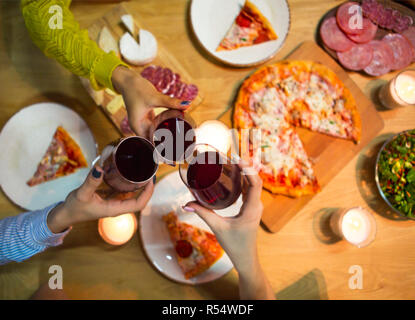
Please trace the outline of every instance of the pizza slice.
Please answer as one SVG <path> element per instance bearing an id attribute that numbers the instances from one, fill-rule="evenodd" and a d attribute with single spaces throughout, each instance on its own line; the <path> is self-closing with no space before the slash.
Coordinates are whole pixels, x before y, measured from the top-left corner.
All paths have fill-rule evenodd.
<path id="1" fill-rule="evenodd" d="M 361 133 L 361 122 L 356 103 L 352 95 L 333 71 L 322 65 L 314 62 L 309 62 L 309 75 L 307 80 L 300 83 L 292 83 L 296 81 L 291 77 L 285 79 L 279 82 L 280 87 L 286 94 L 290 102 L 287 106 L 290 114 L 290 122 L 295 125 L 310 129 L 311 131 L 323 133 L 328 135 L 353 141 L 357 143 L 360 141 Z M 292 65 L 297 62 L 291 62 Z"/>
<path id="2" fill-rule="evenodd" d="M 27 185 L 32 186 L 64 176 L 71 174 L 80 168 L 87 167 L 88 165 L 82 151 L 78 145 L 64 128 L 59 126 L 56 131 L 46 152 L 39 163 L 36 171 L 31 179 L 27 181 Z"/>
<path id="3" fill-rule="evenodd" d="M 216 51 L 231 50 L 246 46 L 250 46 L 277 39 L 278 38 L 270 23 L 265 16 L 263 16 L 256 6 L 249 1 L 246 1 L 242 9 L 216 50 Z"/>
<path id="4" fill-rule="evenodd" d="M 217 240 L 214 234 L 178 220 L 177 216 L 173 211 L 163 217 L 163 219 L 166 224 L 169 234 L 175 250 L 179 265 L 183 272 L 186 279 L 189 279 L 202 273 L 211 267 L 215 262 L 221 258 L 224 252 Z"/>

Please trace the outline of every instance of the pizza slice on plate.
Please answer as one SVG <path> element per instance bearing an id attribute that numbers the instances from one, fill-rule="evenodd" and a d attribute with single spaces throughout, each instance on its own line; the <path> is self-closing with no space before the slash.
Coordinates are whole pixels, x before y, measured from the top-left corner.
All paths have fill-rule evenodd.
<path id="1" fill-rule="evenodd" d="M 163 219 L 166 224 L 169 234 L 175 250 L 179 265 L 183 272 L 186 279 L 189 279 L 202 273 L 211 267 L 215 262 L 221 258 L 224 252 L 214 234 L 178 220 L 177 216 L 174 212 L 171 212 L 163 217 Z"/>
<path id="2" fill-rule="evenodd" d="M 27 181 L 27 185 L 32 186 L 64 176 L 71 174 L 80 168 L 87 167 L 88 165 L 82 151 L 78 145 L 64 128 L 58 127 L 46 152 L 39 163 L 36 171 L 31 179 Z"/>
<path id="3" fill-rule="evenodd" d="M 278 38 L 270 23 L 265 16 L 263 16 L 256 6 L 249 1 L 246 1 L 242 9 L 225 36 L 215 51 L 232 50 L 246 46 L 250 46 L 277 39 Z"/>

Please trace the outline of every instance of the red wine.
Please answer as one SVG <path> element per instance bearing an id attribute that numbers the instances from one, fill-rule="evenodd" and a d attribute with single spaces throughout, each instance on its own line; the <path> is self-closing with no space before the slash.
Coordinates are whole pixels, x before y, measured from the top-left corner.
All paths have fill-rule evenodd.
<path id="1" fill-rule="evenodd" d="M 187 170 L 187 182 L 193 194 L 198 202 L 207 207 L 213 209 L 220 209 L 228 207 L 236 201 L 241 193 L 242 189 L 241 174 L 240 169 L 234 164 L 221 163 L 219 153 L 210 151 L 199 154 L 196 159 L 196 162 L 190 165 Z"/>
<path id="2" fill-rule="evenodd" d="M 187 149 L 195 142 L 196 138 L 194 133 L 189 132 L 193 130 L 192 126 L 186 121 L 182 119 L 178 118 L 170 118 L 161 122 L 157 127 L 154 136 L 154 143 L 156 147 L 163 143 L 163 148 L 156 148 L 162 152 L 160 152 L 161 156 L 171 161 L 176 161 L 182 158 Z M 169 141 L 164 135 L 163 131 L 157 131 L 161 129 L 166 129 L 170 131 L 172 135 L 172 145 L 168 145 Z"/>
<path id="3" fill-rule="evenodd" d="M 157 166 L 153 158 L 153 150 L 150 143 L 147 142 L 140 139 L 127 139 L 118 146 L 115 157 L 117 167 L 122 176 L 131 181 L 138 182 L 148 180 L 153 174 Z"/>

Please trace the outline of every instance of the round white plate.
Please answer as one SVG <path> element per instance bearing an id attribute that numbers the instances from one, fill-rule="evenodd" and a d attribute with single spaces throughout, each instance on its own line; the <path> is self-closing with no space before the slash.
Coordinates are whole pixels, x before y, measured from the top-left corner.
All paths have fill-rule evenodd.
<path id="1" fill-rule="evenodd" d="M 190 279 L 185 279 L 176 259 L 175 250 L 169 236 L 165 223 L 162 219 L 163 216 L 171 211 L 175 211 L 178 216 L 179 220 L 203 229 L 212 232 L 208 225 L 196 214 L 183 211 L 181 207 L 194 199 L 180 178 L 178 170 L 164 177 L 164 178 L 156 184 L 153 196 L 146 207 L 141 213 L 139 227 L 143 247 L 149 259 L 156 269 L 168 278 L 181 283 L 190 284 L 199 284 L 209 282 L 220 278 L 232 269 L 233 265 L 226 253 L 210 268 L 200 275 Z M 232 216 L 238 214 L 242 203 L 241 196 L 236 203 L 230 207 L 216 212 L 223 216 Z"/>
<path id="2" fill-rule="evenodd" d="M 36 171 L 39 162 L 50 145 L 53 136 L 58 126 L 62 126 L 80 146 L 89 166 L 97 155 L 97 146 L 94 138 L 86 123 L 77 113 L 66 107 L 56 103 L 38 103 L 20 110 L 6 123 L 0 134 L 0 185 L 7 196 L 15 203 L 25 209 L 33 211 L 43 208 L 56 202 L 64 200 L 71 191 L 82 184 L 89 172 L 89 168 L 79 169 L 73 174 L 31 187 L 26 184 Z"/>
<path id="3" fill-rule="evenodd" d="M 289 31 L 290 25 L 290 12 L 288 4 L 286 0 L 250 0 L 271 23 L 279 39 L 260 44 L 228 51 L 222 51 L 216 52 L 216 49 L 238 15 L 246 0 L 192 0 L 190 14 L 191 23 L 193 30 L 201 45 L 212 55 L 223 63 L 238 67 L 251 66 L 260 64 L 270 59 L 277 53 L 284 43 Z"/>

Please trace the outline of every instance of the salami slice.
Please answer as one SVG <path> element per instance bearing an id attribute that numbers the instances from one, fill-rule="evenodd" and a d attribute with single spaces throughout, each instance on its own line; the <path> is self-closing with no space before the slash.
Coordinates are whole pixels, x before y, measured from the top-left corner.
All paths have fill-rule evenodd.
<path id="1" fill-rule="evenodd" d="M 361 34 L 363 31 L 363 27 L 358 25 L 362 20 L 362 12 L 359 3 L 355 2 L 346 2 L 338 8 L 336 16 L 338 25 L 345 33 L 350 34 Z"/>
<path id="2" fill-rule="evenodd" d="M 394 61 L 393 51 L 387 43 L 382 41 L 376 40 L 372 40 L 369 44 L 373 50 L 373 57 L 370 63 L 364 70 L 367 74 L 374 76 L 380 76 L 387 73 L 391 70 L 391 66 Z"/>
<path id="3" fill-rule="evenodd" d="M 180 75 L 172 72 L 169 68 L 165 68 L 158 66 L 149 66 L 142 71 L 141 75 L 152 83 L 158 91 L 166 95 L 180 99 L 185 100 L 191 101 L 195 99 L 198 93 L 198 89 L 196 85 L 190 84 L 186 84 L 180 81 Z"/>
<path id="4" fill-rule="evenodd" d="M 412 26 L 410 27 L 401 34 L 411 43 L 411 44 L 413 48 L 414 56 L 413 60 L 415 60 L 415 26 Z"/>
<path id="5" fill-rule="evenodd" d="M 185 88 L 182 95 L 181 94 L 181 99 L 184 100 L 191 101 L 195 99 L 198 93 L 198 89 L 196 85 L 190 84 L 185 87 Z"/>
<path id="6" fill-rule="evenodd" d="M 152 65 L 147 67 L 141 72 L 141 75 L 148 80 L 153 76 L 155 69 L 156 71 L 156 66 Z"/>
<path id="7" fill-rule="evenodd" d="M 352 40 L 357 43 L 367 43 L 374 39 L 378 29 L 377 25 L 376 25 L 369 20 L 371 19 L 365 18 L 363 20 L 363 32 L 360 34 L 355 35 L 347 34 L 348 38 Z"/>
<path id="8" fill-rule="evenodd" d="M 369 65 L 372 60 L 373 56 L 373 47 L 369 44 L 355 44 L 350 50 L 343 52 L 338 52 L 337 55 L 340 62 L 344 67 L 350 70 L 357 71 L 361 70 L 365 68 Z"/>
<path id="9" fill-rule="evenodd" d="M 320 30 L 320 34 L 323 41 L 326 46 L 336 51 L 341 52 L 349 50 L 353 46 L 353 42 L 349 39 L 347 37 L 340 29 L 337 24 L 335 17 L 330 17 L 325 20 L 322 24 Z"/>
<path id="10" fill-rule="evenodd" d="M 397 70 L 402 69 L 406 67 L 410 64 L 413 59 L 414 51 L 413 53 L 413 48 L 409 41 L 403 36 L 400 34 L 395 33 L 391 34 L 387 34 L 382 40 L 382 41 L 387 43 L 391 48 L 393 52 L 394 59 L 391 65 L 391 70 Z"/>

